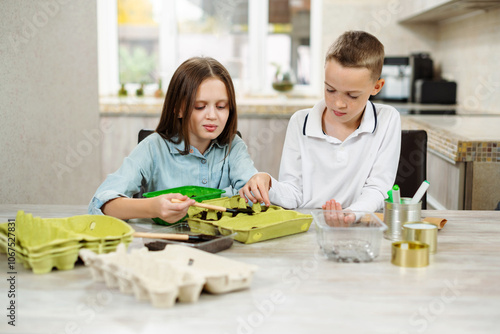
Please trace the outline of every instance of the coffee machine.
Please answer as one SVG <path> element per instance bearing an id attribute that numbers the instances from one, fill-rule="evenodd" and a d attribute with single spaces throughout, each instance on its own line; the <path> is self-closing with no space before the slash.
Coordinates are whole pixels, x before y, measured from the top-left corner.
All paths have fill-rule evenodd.
<path id="1" fill-rule="evenodd" d="M 432 80 L 434 76 L 433 65 L 433 61 L 428 53 L 412 53 L 409 58 L 409 65 L 411 69 L 410 85 L 409 90 L 409 95 L 408 102 L 417 102 L 417 81 L 428 80 Z"/>
<path id="2" fill-rule="evenodd" d="M 382 89 L 376 97 L 387 101 L 399 101 L 404 102 L 408 101 L 410 89 L 411 77 L 411 69 L 409 61 L 409 57 L 385 57 L 381 77 L 386 81 Z"/>

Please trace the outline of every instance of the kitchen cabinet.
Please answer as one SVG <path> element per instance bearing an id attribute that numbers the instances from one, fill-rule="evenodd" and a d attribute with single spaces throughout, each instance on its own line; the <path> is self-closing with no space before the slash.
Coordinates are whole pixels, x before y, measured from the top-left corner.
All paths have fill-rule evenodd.
<path id="1" fill-rule="evenodd" d="M 500 116 L 496 115 L 420 115 L 402 117 L 402 127 L 409 129 L 422 129 L 427 131 L 428 137 L 427 176 L 431 185 L 428 191 L 428 204 L 431 208 L 450 209 L 494 210 L 500 200 L 500 134 L 498 130 L 500 126 Z"/>
<path id="2" fill-rule="evenodd" d="M 401 5 L 398 23 L 437 23 L 437 22 L 471 13 L 475 11 L 482 10 L 486 11 L 500 6 L 500 2 L 496 0 L 419 0 L 417 1 L 405 1 L 400 4 Z"/>

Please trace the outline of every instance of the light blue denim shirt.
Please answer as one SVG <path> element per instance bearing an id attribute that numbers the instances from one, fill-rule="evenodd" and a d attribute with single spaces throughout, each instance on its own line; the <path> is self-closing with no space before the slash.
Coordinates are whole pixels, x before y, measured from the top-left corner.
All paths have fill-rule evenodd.
<path id="1" fill-rule="evenodd" d="M 89 205 L 88 214 L 102 214 L 101 208 L 106 202 L 118 197 L 131 197 L 140 192 L 142 186 L 145 192 L 155 191 L 190 185 L 222 189 L 226 191 L 225 196 L 234 196 L 257 171 L 248 153 L 246 144 L 240 137 L 235 136 L 229 151 L 229 145 L 220 145 L 214 141 L 203 155 L 192 146 L 189 155 L 182 155 L 178 152 L 184 150 L 184 142 L 177 144 L 167 141 L 157 133 L 153 133 L 139 143 L 115 173 L 109 175 L 97 190 Z"/>

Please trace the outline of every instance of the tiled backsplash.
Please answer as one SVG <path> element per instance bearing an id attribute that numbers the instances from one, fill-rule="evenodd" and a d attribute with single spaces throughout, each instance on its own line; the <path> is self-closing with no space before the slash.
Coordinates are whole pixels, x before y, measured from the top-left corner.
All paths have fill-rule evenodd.
<path id="1" fill-rule="evenodd" d="M 461 142 L 458 147 L 457 161 L 468 161 L 491 162 L 500 162 L 500 142 L 466 142 L 468 143 Z"/>
<path id="2" fill-rule="evenodd" d="M 477 117 L 484 119 L 485 127 L 485 132 L 496 128 L 500 128 L 500 117 L 494 116 L 453 116 L 461 120 L 457 126 L 451 127 L 442 117 L 420 116 L 410 116 L 408 117 L 402 117 L 402 127 L 405 129 L 422 129 L 426 131 L 428 136 L 428 148 L 436 152 L 452 161 L 463 162 L 489 162 L 500 163 L 500 132 L 496 138 L 492 137 L 487 140 L 476 140 L 481 134 L 481 129 L 478 129 L 476 138 L 472 137 L 463 136 L 463 129 L 467 127 L 476 126 L 479 124 Z M 471 117 L 476 119 L 472 121 Z"/>

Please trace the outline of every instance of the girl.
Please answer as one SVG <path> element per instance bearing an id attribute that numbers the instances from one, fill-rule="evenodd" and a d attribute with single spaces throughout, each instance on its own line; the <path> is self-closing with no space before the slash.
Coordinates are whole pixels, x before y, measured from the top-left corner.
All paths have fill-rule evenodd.
<path id="1" fill-rule="evenodd" d="M 170 223 L 174 223 L 185 216 L 190 205 L 194 204 L 194 200 L 180 194 L 167 194 L 152 198 L 132 198 L 133 195 L 139 193 L 142 187 L 145 192 L 161 190 L 190 185 L 224 189 L 227 196 L 236 195 L 238 190 L 257 172 L 242 139 L 235 135 L 237 130 L 237 114 L 234 88 L 228 72 L 215 58 L 196 57 L 187 60 L 176 70 L 169 84 L 160 120 L 155 132 L 140 142 L 115 173 L 109 175 L 104 182 L 97 190 L 89 205 L 89 214 L 106 214 L 122 219 L 158 217 Z M 171 203 L 174 198 L 183 201 L 182 203 Z"/>

